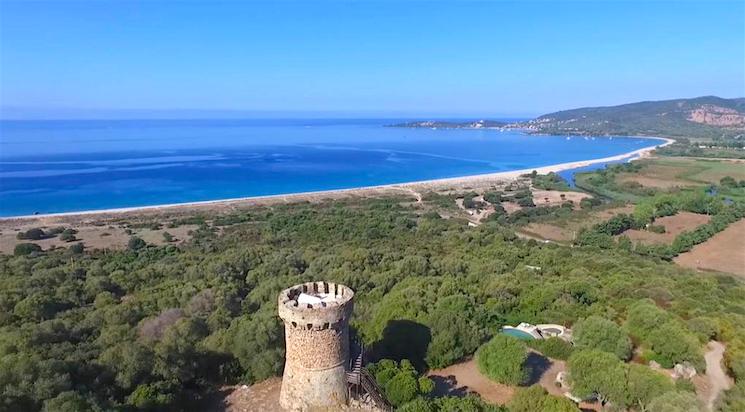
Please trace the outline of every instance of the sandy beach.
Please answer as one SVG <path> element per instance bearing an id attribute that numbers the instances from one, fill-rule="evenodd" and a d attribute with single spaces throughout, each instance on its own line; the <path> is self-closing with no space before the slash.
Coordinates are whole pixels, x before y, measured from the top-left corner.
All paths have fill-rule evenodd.
<path id="1" fill-rule="evenodd" d="M 415 197 L 421 192 L 437 190 L 457 190 L 496 184 L 517 179 L 521 176 L 534 170 L 541 174 L 579 168 L 598 163 L 612 162 L 629 158 L 633 160 L 647 156 L 656 148 L 672 144 L 675 140 L 664 138 L 654 138 L 664 143 L 658 144 L 615 156 L 564 163 L 527 169 L 412 182 L 355 188 L 330 190 L 216 200 L 110 209 L 8 217 L 0 217 L 0 228 L 8 228 L 18 224 L 38 223 L 40 225 L 50 225 L 122 217 L 129 215 L 187 214 L 195 212 L 218 211 L 227 211 L 250 206 L 302 202 L 314 202 L 352 197 L 365 197 L 407 193 Z"/>

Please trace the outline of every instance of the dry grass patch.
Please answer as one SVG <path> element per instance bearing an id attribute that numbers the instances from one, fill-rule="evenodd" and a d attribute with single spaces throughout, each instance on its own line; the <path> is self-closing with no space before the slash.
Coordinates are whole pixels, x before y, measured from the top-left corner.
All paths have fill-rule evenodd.
<path id="1" fill-rule="evenodd" d="M 673 260 L 679 265 L 693 269 L 724 272 L 735 274 L 745 278 L 745 218 L 731 225 L 723 231 L 715 235 L 704 243 L 694 246 L 692 250 L 678 256 Z"/>
<path id="2" fill-rule="evenodd" d="M 628 230 L 622 234 L 629 237 L 632 241 L 647 244 L 670 244 L 674 240 L 676 236 L 685 231 L 689 231 L 693 230 L 699 226 L 709 222 L 711 216 L 687 212 L 681 212 L 675 215 L 659 218 L 655 220 L 654 225 L 665 227 L 665 233 L 656 233 L 644 230 Z"/>
<path id="3" fill-rule="evenodd" d="M 533 190 L 533 202 L 538 206 L 558 206 L 567 201 L 573 201 L 575 209 L 579 208 L 579 205 L 582 199 L 587 198 L 591 198 L 592 196 L 586 193 L 581 192 L 569 191 L 539 190 Z"/>
<path id="4" fill-rule="evenodd" d="M 520 232 L 532 237 L 560 242 L 569 242 L 573 241 L 577 233 L 583 228 L 605 221 L 618 214 L 628 214 L 632 213 L 634 209 L 634 205 L 627 205 L 620 207 L 616 207 L 599 210 L 574 212 L 570 217 L 549 221 L 551 222 L 531 223 L 524 227 Z"/>
<path id="5" fill-rule="evenodd" d="M 550 224 L 542 223 L 531 223 L 525 227 L 520 231 L 529 235 L 533 235 L 538 238 L 551 240 L 561 242 L 569 242 L 573 240 L 575 236 L 575 231 Z"/>
<path id="6" fill-rule="evenodd" d="M 164 238 L 163 233 L 168 232 L 175 238 L 173 244 L 177 244 L 189 239 L 189 232 L 196 229 L 198 225 L 184 225 L 174 228 L 164 228 L 156 230 L 145 228 L 132 230 L 132 235 L 126 233 L 124 226 L 102 225 L 95 223 L 78 223 L 68 226 L 78 231 L 75 235 L 77 241 L 67 242 L 60 240 L 58 236 L 34 241 L 20 240 L 16 238 L 18 231 L 26 231 L 37 226 L 38 222 L 30 221 L 28 223 L 20 224 L 13 228 L 3 228 L 0 238 L 0 253 L 12 254 L 16 244 L 26 242 L 32 242 L 37 244 L 45 250 L 61 247 L 66 248 L 75 243 L 82 242 L 89 249 L 125 249 L 131 236 L 138 236 L 150 244 L 162 245 L 167 243 Z M 58 225 L 42 227 L 46 230 Z"/>

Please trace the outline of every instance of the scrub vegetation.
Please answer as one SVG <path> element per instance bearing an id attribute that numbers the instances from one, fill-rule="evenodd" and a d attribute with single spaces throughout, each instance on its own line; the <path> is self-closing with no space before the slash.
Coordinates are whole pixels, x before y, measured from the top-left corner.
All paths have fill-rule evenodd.
<path id="1" fill-rule="evenodd" d="M 472 397 L 428 399 L 429 383 L 420 374 L 430 368 L 445 367 L 477 353 L 477 359 L 491 359 L 490 348 L 513 340 L 498 334 L 502 325 L 523 322 L 572 325 L 580 320 L 588 350 L 577 350 L 550 340 L 536 348 L 559 358 L 568 358 L 573 371 L 591 356 L 601 357 L 612 368 L 625 368 L 626 344 L 608 345 L 609 336 L 630 336 L 646 359 L 664 364 L 685 361 L 700 365 L 703 341 L 714 337 L 727 343 L 726 366 L 739 382 L 745 378 L 745 286 L 729 277 L 701 275 L 620 247 L 601 249 L 595 243 L 571 248 L 516 238 L 510 221 L 492 220 L 472 229 L 461 219 L 447 219 L 423 211 L 437 208 L 438 196 L 415 206 L 396 197 L 260 208 L 221 217 L 222 227 L 204 220 L 186 243 L 154 246 L 134 237 L 128 249 L 116 251 L 57 249 L 51 251 L 27 250 L 17 256 L 0 255 L 0 410 L 200 409 L 208 395 L 226 383 L 253 383 L 281 373 L 284 353 L 284 333 L 276 313 L 276 294 L 288 285 L 320 279 L 344 283 L 357 292 L 352 331 L 382 360 L 373 369 L 390 370 L 390 395 L 403 410 L 501 410 Z M 523 375 L 492 372 L 500 364 L 497 353 L 484 372 L 517 384 Z M 625 392 L 608 383 L 607 398 L 632 405 Z M 621 325 L 622 330 L 593 331 L 592 323 Z M 574 379 L 594 391 L 591 377 L 573 373 Z M 726 402 L 737 405 L 737 391 Z"/>

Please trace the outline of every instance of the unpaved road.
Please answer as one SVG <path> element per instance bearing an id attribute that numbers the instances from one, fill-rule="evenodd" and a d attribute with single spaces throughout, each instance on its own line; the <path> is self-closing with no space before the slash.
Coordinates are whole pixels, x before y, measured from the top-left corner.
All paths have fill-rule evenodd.
<path id="1" fill-rule="evenodd" d="M 725 372 L 722 366 L 723 356 L 725 348 L 722 343 L 715 341 L 710 341 L 707 346 L 707 351 L 704 356 L 706 364 L 706 372 L 705 377 L 708 382 L 707 387 L 708 390 L 700 395 L 706 395 L 702 401 L 704 401 L 708 410 L 712 411 L 715 400 L 719 397 L 722 392 L 730 388 L 732 384 L 732 380 Z"/>

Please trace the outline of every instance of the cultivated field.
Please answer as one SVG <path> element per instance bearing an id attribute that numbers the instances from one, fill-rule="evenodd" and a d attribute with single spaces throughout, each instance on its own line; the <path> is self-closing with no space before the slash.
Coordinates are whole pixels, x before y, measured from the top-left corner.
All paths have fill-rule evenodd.
<path id="1" fill-rule="evenodd" d="M 728 228 L 714 236 L 707 241 L 694 247 L 691 251 L 684 253 L 675 258 L 674 261 L 679 265 L 699 270 L 717 271 L 735 274 L 745 278 L 745 218 L 729 226 Z"/>

